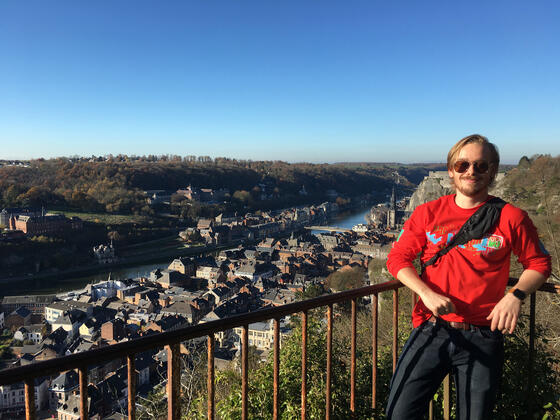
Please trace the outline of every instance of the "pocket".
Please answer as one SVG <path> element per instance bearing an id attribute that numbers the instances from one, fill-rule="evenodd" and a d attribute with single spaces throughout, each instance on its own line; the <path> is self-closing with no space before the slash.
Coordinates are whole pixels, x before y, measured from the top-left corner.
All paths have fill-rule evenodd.
<path id="1" fill-rule="evenodd" d="M 434 324 L 426 321 L 414 329 L 413 329 L 410 335 L 403 348 L 403 353 L 410 349 L 418 350 L 424 347 L 426 343 L 433 340 L 434 332 Z"/>
<path id="2" fill-rule="evenodd" d="M 482 337 L 483 338 L 492 340 L 497 341 L 503 341 L 503 335 L 501 331 L 497 330 L 492 331 L 488 328 L 481 328 L 475 333 L 478 335 Z"/>
<path id="3" fill-rule="evenodd" d="M 433 323 L 428 320 L 427 320 L 417 327 L 419 333 L 424 334 L 429 336 L 433 336 L 435 331 L 437 327 L 437 323 Z"/>
<path id="4" fill-rule="evenodd" d="M 428 319 L 421 324 L 417 327 L 421 330 L 432 330 L 436 325 L 436 323 L 430 322 Z"/>

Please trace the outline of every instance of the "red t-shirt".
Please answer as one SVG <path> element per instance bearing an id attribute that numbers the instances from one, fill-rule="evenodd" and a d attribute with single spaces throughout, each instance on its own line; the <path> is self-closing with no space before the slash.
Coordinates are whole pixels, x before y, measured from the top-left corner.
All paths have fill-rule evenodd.
<path id="1" fill-rule="evenodd" d="M 497 303 L 504 295 L 509 276 L 511 251 L 515 254 L 524 268 L 538 271 L 547 277 L 550 273 L 550 257 L 538 239 L 537 231 L 526 212 L 507 203 L 502 210 L 501 215 L 496 227 L 485 235 L 483 239 L 473 240 L 464 245 L 456 246 L 432 265 L 425 268 L 422 280 L 436 292 L 450 298 L 455 306 L 456 312 L 441 317 L 449 321 L 466 322 L 477 325 L 491 325 L 486 318 Z M 387 266 L 394 278 L 403 267 L 414 267 L 412 262 L 421 252 L 421 261 L 425 263 L 452 238 L 466 221 L 479 208 L 463 209 L 456 205 L 454 194 L 418 206 L 404 226 L 388 257 Z M 415 328 L 432 315 L 420 299 L 413 310 L 412 319 Z"/>

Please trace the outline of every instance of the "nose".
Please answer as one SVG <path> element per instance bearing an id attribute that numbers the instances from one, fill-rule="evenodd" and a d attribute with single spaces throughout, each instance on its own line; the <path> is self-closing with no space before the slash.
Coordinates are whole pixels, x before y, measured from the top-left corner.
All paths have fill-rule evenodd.
<path id="1" fill-rule="evenodd" d="M 474 175 L 475 171 L 474 167 L 474 163 L 470 163 L 469 166 L 466 171 L 466 174 L 470 176 Z"/>

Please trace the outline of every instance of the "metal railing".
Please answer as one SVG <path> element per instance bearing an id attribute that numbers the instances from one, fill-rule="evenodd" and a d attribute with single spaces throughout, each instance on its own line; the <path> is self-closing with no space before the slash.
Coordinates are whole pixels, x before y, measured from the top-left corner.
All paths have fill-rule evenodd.
<path id="1" fill-rule="evenodd" d="M 200 337 L 207 336 L 208 360 L 207 387 L 208 402 L 207 413 L 209 419 L 214 419 L 215 411 L 214 350 L 215 346 L 214 334 L 242 326 L 241 347 L 242 405 L 242 419 L 248 419 L 248 324 L 274 319 L 273 366 L 273 420 L 280 417 L 279 385 L 280 347 L 280 321 L 284 316 L 300 313 L 302 318 L 301 403 L 301 418 L 305 420 L 307 413 L 307 328 L 308 313 L 311 309 L 326 307 L 327 330 L 326 379 L 326 419 L 331 419 L 332 371 L 333 305 L 351 301 L 351 316 L 350 411 L 356 412 L 356 343 L 357 299 L 371 295 L 372 337 L 372 374 L 371 405 L 375 409 L 377 405 L 378 325 L 378 293 L 393 291 L 392 342 L 392 352 L 393 372 L 396 366 L 398 354 L 398 325 L 399 297 L 398 289 L 403 285 L 395 280 L 384 283 L 360 288 L 238 315 L 223 319 L 147 336 L 97 349 L 0 371 L 0 386 L 24 381 L 26 419 L 36 418 L 34 379 L 74 369 L 79 370 L 80 418 L 87 419 L 88 383 L 88 365 L 126 357 L 128 369 L 128 419 L 135 419 L 135 402 L 136 392 L 135 355 L 144 351 L 165 346 L 168 355 L 167 368 L 167 386 L 168 420 L 180 419 L 180 342 Z M 535 313 L 536 299 L 534 292 L 530 298 L 529 381 L 529 391 L 533 386 L 532 364 L 534 359 Z M 450 419 L 450 381 L 448 377 L 444 382 L 444 419 Z M 560 286 L 547 283 L 539 290 L 559 294 Z M 416 302 L 416 296 L 412 293 L 412 303 Z M 518 279 L 510 279 L 510 284 L 514 284 Z"/>

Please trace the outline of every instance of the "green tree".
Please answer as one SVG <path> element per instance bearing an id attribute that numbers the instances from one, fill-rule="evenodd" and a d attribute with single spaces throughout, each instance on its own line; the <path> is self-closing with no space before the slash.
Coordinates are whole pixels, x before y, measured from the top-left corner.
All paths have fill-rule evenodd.
<path id="1" fill-rule="evenodd" d="M 250 192 L 243 190 L 239 191 L 239 190 L 234 192 L 233 197 L 234 200 L 244 205 L 249 206 L 253 203 L 253 197 L 252 197 Z"/>
<path id="2" fill-rule="evenodd" d="M 542 328 L 537 327 L 536 334 L 536 347 L 533 365 L 533 390 L 529 390 L 528 363 L 528 346 L 529 335 L 528 320 L 525 315 L 518 325 L 514 334 L 505 338 L 505 361 L 500 392 L 495 410 L 496 419 L 501 420 L 535 418 L 542 418 L 546 411 L 545 406 L 550 403 L 559 403 L 560 375 L 557 369 L 559 361 L 547 347 L 547 342 Z"/>
<path id="3" fill-rule="evenodd" d="M 18 186 L 14 185 L 9 185 L 5 190 L 2 196 L 3 200 L 5 206 L 10 207 L 14 206 L 18 204 L 18 196 L 23 193 L 22 188 Z"/>
<path id="4" fill-rule="evenodd" d="M 13 358 L 14 356 L 11 346 L 8 344 L 1 344 L 0 347 L 0 359 L 4 359 L 4 360 Z"/>
<path id="5" fill-rule="evenodd" d="M 326 293 L 326 291 L 323 285 L 321 284 L 308 284 L 310 285 L 306 285 L 304 290 L 300 292 L 301 291 L 296 291 L 296 296 L 297 300 L 302 300 L 309 299 L 320 296 Z"/>

